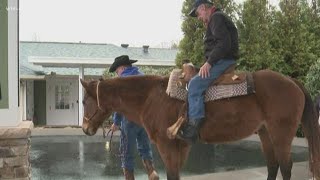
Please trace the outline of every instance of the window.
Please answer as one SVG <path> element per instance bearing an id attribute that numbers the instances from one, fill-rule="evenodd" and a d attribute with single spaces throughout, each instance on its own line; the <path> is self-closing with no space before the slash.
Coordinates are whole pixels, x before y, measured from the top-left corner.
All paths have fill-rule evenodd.
<path id="1" fill-rule="evenodd" d="M 56 85 L 55 88 L 55 109 L 70 109 L 70 87 L 67 85 Z"/>

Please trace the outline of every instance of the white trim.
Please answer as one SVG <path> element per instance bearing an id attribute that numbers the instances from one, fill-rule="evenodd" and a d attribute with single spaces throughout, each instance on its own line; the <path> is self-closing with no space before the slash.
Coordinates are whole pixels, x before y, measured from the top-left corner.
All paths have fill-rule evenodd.
<path id="1" fill-rule="evenodd" d="M 15 10 L 8 11 L 8 64 L 8 76 L 9 92 L 8 90 L 9 96 L 9 108 L 17 108 L 18 106 L 18 89 L 17 87 L 19 86 L 18 79 L 18 28 L 18 24 L 17 20 L 18 16 L 18 4 L 17 0 L 8 0 L 8 7 L 16 7 Z"/>
<path id="2" fill-rule="evenodd" d="M 20 116 L 20 110 L 18 106 L 19 87 L 18 74 L 18 17 L 18 0 L 8 0 L 8 6 L 12 10 L 8 10 L 8 89 L 9 109 L 0 109 L 0 116 L 2 120 L 0 122 L 0 127 L 11 126 L 18 126 L 22 120 Z"/>
<path id="3" fill-rule="evenodd" d="M 20 79 L 25 80 L 45 80 L 45 75 L 20 75 Z"/>
<path id="4" fill-rule="evenodd" d="M 83 68 L 89 68 L 87 67 L 96 68 L 103 68 L 103 66 L 111 65 L 114 61 L 114 59 L 112 58 L 86 58 L 64 57 L 53 57 L 29 56 L 28 58 L 28 62 L 33 64 L 36 65 L 40 65 L 44 67 L 73 67 L 77 68 L 81 66 L 83 66 Z M 166 60 L 146 59 L 140 59 L 134 64 L 136 65 L 149 66 L 175 66 L 175 61 L 173 60 Z"/>
<path id="5" fill-rule="evenodd" d="M 21 121 L 20 118 L 20 109 L 18 108 L 10 109 L 0 109 L 1 120 L 0 123 L 0 128 L 3 127 L 14 127 L 18 126 Z"/>
<path id="6" fill-rule="evenodd" d="M 78 90 L 79 90 L 78 105 L 79 108 L 78 113 L 79 111 L 78 120 L 78 125 L 81 126 L 82 126 L 83 118 L 83 106 L 82 102 L 83 98 L 83 89 L 82 85 L 80 81 L 80 79 L 83 79 L 84 81 L 84 68 L 81 66 L 79 69 L 79 82 L 78 80 L 79 85 Z"/>

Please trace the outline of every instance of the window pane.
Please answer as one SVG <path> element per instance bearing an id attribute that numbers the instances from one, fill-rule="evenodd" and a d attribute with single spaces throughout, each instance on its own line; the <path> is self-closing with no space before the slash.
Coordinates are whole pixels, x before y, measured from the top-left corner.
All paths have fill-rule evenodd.
<path id="1" fill-rule="evenodd" d="M 63 108 L 68 109 L 70 108 L 70 94 L 69 89 L 70 89 L 68 85 L 66 85 L 65 88 L 64 97 L 64 101 L 65 107 Z"/>
<path id="2" fill-rule="evenodd" d="M 59 109 L 59 86 L 56 85 L 55 88 L 55 109 Z"/>
<path id="3" fill-rule="evenodd" d="M 55 108 L 58 109 L 70 109 L 70 86 L 68 85 L 56 85 L 55 88 Z"/>

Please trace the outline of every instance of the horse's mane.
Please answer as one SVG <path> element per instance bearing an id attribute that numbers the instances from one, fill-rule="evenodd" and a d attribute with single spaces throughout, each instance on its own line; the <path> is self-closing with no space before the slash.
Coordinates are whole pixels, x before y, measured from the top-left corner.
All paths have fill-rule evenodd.
<path id="1" fill-rule="evenodd" d="M 168 82 L 168 77 L 152 75 L 148 75 L 140 76 L 142 75 L 138 75 L 134 76 L 109 78 L 100 81 L 99 85 L 99 91 L 102 92 L 109 94 L 117 95 L 121 94 L 122 97 L 127 98 L 133 98 L 137 100 L 142 101 L 150 95 L 153 94 L 159 94 L 159 92 L 166 91 L 166 89 Z M 91 82 L 92 84 L 92 90 L 96 91 L 96 85 L 99 81 L 94 81 L 96 82 Z"/>
<path id="2" fill-rule="evenodd" d="M 120 77 L 110 78 L 103 80 L 105 82 L 111 86 L 124 87 L 128 87 L 147 88 L 152 87 L 157 84 L 162 83 L 167 83 L 167 81 L 168 77 L 159 76 L 153 75 L 143 75 L 145 76 L 138 75 L 134 75 L 136 76 Z M 168 84 L 164 84 L 165 86 Z"/>
<path id="3" fill-rule="evenodd" d="M 122 77 L 118 77 L 110 78 L 95 80 L 90 81 L 89 84 L 90 89 L 94 89 L 100 80 L 100 84 L 106 84 L 106 88 L 125 88 L 136 89 L 134 88 L 141 89 L 148 89 L 155 86 L 156 85 L 160 85 L 166 88 L 167 86 L 168 81 L 169 77 L 164 76 L 148 75 L 140 76 L 142 75 L 133 75 L 135 76 Z"/>
<path id="4" fill-rule="evenodd" d="M 102 84 L 106 84 L 105 88 L 115 88 L 123 90 L 130 90 L 145 91 L 155 87 L 156 86 L 166 88 L 167 86 L 168 81 L 168 77 L 159 76 L 153 75 L 144 75 L 146 76 L 136 75 L 138 76 L 119 77 L 104 79 L 106 80 L 101 81 Z"/>

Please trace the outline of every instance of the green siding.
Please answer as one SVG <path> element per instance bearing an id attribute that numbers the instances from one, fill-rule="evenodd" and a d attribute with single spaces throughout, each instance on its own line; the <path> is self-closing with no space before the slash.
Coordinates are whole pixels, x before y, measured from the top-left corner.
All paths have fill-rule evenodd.
<path id="1" fill-rule="evenodd" d="M 7 0 L 0 0 L 0 80 L 1 92 L 0 105 L 0 109 L 7 109 L 8 107 L 8 19 L 7 4 Z"/>
<path id="2" fill-rule="evenodd" d="M 34 81 L 34 121 L 34 125 L 46 125 L 46 82 L 44 81 Z"/>

